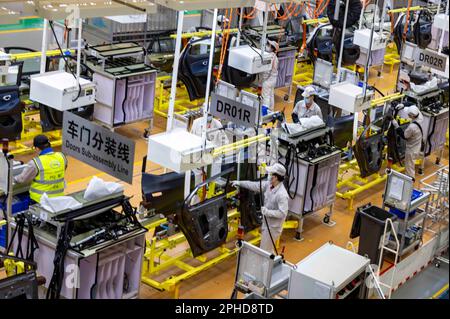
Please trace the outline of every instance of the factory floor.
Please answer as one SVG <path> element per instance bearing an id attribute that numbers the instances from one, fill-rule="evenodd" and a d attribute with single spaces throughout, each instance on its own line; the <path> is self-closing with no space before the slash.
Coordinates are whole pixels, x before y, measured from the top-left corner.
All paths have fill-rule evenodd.
<path id="1" fill-rule="evenodd" d="M 300 242 L 294 240 L 295 230 L 284 230 L 280 245 L 285 248 L 285 256 L 288 261 L 296 263 L 330 240 L 344 248 L 348 241 L 354 214 L 354 210 L 347 210 L 347 201 L 337 199 L 334 208 L 334 213 L 332 218 L 337 224 L 333 227 L 329 227 L 322 224 L 323 212 L 311 216 L 306 219 L 304 225 L 304 241 Z M 183 282 L 180 289 L 179 298 L 229 298 L 233 288 L 235 272 L 236 258 L 233 257 Z M 142 161 L 147 151 L 146 141 L 143 137 L 143 132 L 148 124 L 144 123 L 138 123 L 117 129 L 117 132 L 135 140 L 136 146 L 133 185 L 125 184 L 125 194 L 133 196 L 131 200 L 133 205 L 138 206 L 141 199 L 140 181 Z M 66 176 L 68 186 L 66 191 L 69 193 L 85 189 L 90 179 L 95 175 L 108 181 L 114 181 L 112 177 L 93 168 L 69 156 L 69 166 Z M 382 73 L 382 77 L 377 77 L 377 73 L 374 69 L 370 75 L 370 82 L 386 94 L 394 93 L 397 70 L 395 69 L 391 74 L 387 71 Z M 355 199 L 354 208 L 369 202 L 381 205 L 384 184 L 381 184 L 360 195 Z M 173 298 L 173 292 L 160 292 L 142 283 L 140 298 Z M 276 94 L 276 109 L 281 110 L 285 107 L 285 112 L 288 116 L 292 112 L 293 102 L 284 102 L 283 99 L 286 89 L 277 89 Z M 155 117 L 152 134 L 158 133 L 165 130 L 165 120 L 160 117 Z M 431 156 L 426 163 L 425 175 L 431 174 L 437 167 L 434 163 L 434 156 Z M 162 168 L 148 161 L 147 166 L 147 172 L 158 174 L 163 172 Z M 449 156 L 448 148 L 446 148 L 441 164 L 447 165 Z M 29 160 L 31 156 L 17 158 L 21 160 Z M 292 101 L 296 90 L 293 90 Z"/>
<path id="2" fill-rule="evenodd" d="M 435 267 L 435 263 L 430 263 L 427 267 L 414 277 L 408 281 L 392 294 L 392 299 L 422 299 L 437 298 L 448 299 L 449 271 L 449 265 L 443 262 L 439 263 L 439 267 Z M 448 260 L 448 254 L 444 256 Z M 447 291 L 446 298 L 444 292 Z"/>

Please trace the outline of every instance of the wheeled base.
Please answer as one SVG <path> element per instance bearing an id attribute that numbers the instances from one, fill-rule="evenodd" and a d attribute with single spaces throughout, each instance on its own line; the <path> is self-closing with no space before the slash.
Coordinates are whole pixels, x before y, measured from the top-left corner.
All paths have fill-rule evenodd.
<path id="1" fill-rule="evenodd" d="M 304 240 L 303 235 L 302 237 L 303 229 L 303 224 L 305 217 L 305 215 L 301 216 L 295 215 L 298 219 L 298 224 L 296 228 L 296 233 L 294 239 L 295 240 L 300 242 Z M 334 227 L 337 223 L 331 219 L 333 211 L 333 205 L 329 205 L 329 210 L 324 216 L 322 222 L 325 225 L 329 227 Z M 312 214 L 316 212 L 312 212 L 311 214 Z"/>

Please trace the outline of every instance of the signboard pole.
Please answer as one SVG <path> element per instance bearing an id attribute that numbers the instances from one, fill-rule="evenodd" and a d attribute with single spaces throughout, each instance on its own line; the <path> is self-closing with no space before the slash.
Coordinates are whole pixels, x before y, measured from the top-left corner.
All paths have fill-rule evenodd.
<path id="1" fill-rule="evenodd" d="M 441 54 L 442 54 L 442 51 L 444 42 L 445 34 L 446 32 L 443 30 L 441 30 L 441 34 L 440 41 L 438 49 L 438 53 Z M 447 16 L 449 13 L 449 1 L 447 1 L 445 13 Z M 438 14 L 440 9 L 441 3 L 441 1 L 439 1 L 438 12 Z"/>
<path id="2" fill-rule="evenodd" d="M 215 7 L 213 17 L 210 49 L 208 69 L 208 73 L 206 85 L 205 99 L 204 103 L 203 114 L 203 120 L 202 139 L 202 143 L 204 147 L 206 140 L 207 121 L 209 110 L 209 101 L 211 82 L 213 65 L 213 61 L 215 48 L 215 43 L 216 29 L 217 23 L 218 9 Z"/>
<path id="3" fill-rule="evenodd" d="M 171 82 L 171 87 L 169 103 L 168 114 L 167 118 L 166 131 L 170 131 L 173 125 L 174 113 L 176 93 L 178 74 L 180 54 L 181 52 L 181 46 L 183 23 L 184 15 L 184 11 L 178 11 L 178 17 L 177 34 L 175 47 L 173 68 L 173 72 Z"/>

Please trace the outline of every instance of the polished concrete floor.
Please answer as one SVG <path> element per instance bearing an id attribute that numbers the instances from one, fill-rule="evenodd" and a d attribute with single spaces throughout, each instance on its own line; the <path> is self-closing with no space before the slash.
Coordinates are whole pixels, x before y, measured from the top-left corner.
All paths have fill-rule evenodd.
<path id="1" fill-rule="evenodd" d="M 392 299 L 420 299 L 437 298 L 438 292 L 442 293 L 442 289 L 446 287 L 448 291 L 449 275 L 449 265 L 445 263 L 439 263 L 439 267 L 435 267 L 435 263 L 432 263 L 423 270 L 404 284 L 392 294 Z M 448 254 L 444 257 L 448 259 Z M 448 293 L 447 298 L 448 300 Z"/>
<path id="2" fill-rule="evenodd" d="M 300 242 L 294 240 L 295 230 L 285 230 L 281 239 L 281 246 L 285 248 L 285 256 L 288 261 L 296 263 L 330 240 L 344 248 L 350 239 L 349 235 L 355 210 L 347 210 L 347 201 L 336 199 L 333 218 L 336 223 L 336 227 L 329 227 L 322 224 L 323 212 L 308 217 L 304 224 L 304 241 Z M 233 257 L 194 277 L 183 282 L 180 291 L 180 298 L 229 298 L 234 284 L 236 258 Z M 149 125 L 146 123 L 138 123 L 117 129 L 117 132 L 135 140 L 136 148 L 133 184 L 125 184 L 125 194 L 132 196 L 132 204 L 137 206 L 141 199 L 141 191 L 140 186 L 142 158 L 147 154 L 147 146 L 146 141 L 143 137 L 143 130 Z M 66 176 L 68 184 L 67 193 L 85 189 L 92 176 L 96 175 L 108 181 L 116 180 L 110 176 L 73 158 L 69 158 L 69 166 Z M 378 89 L 386 93 L 393 93 L 395 86 L 396 68 L 393 73 L 384 72 L 382 77 L 377 77 L 375 71 L 371 72 L 370 83 L 374 84 Z M 377 205 L 381 205 L 384 184 L 381 184 L 360 195 L 355 199 L 355 208 L 369 202 Z M 140 298 L 170 298 L 174 295 L 168 291 L 160 292 L 142 283 Z M 276 94 L 276 109 L 281 111 L 284 107 L 286 114 L 290 114 L 293 106 L 293 95 L 290 103 L 282 100 L 287 89 L 277 89 Z M 156 116 L 152 134 L 165 131 L 165 119 Z M 434 155 L 426 163 L 425 175 L 430 174 L 438 167 L 434 163 Z M 150 162 L 147 165 L 147 172 L 162 173 L 163 169 Z M 448 165 L 449 154 L 447 147 L 442 161 L 442 165 Z M 18 159 L 27 160 L 32 156 L 24 156 Z M 168 273 L 173 273 L 169 269 Z"/>

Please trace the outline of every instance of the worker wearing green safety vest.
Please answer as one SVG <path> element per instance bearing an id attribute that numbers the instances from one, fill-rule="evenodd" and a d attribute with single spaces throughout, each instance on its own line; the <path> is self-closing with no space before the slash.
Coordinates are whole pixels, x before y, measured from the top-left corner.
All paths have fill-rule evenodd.
<path id="1" fill-rule="evenodd" d="M 64 154 L 60 152 L 54 152 L 48 139 L 45 135 L 39 135 L 34 138 L 33 145 L 39 152 L 39 155 L 28 162 L 21 174 L 15 177 L 15 183 L 26 183 L 31 182 L 29 193 L 30 193 L 30 198 L 36 202 L 39 203 L 43 194 L 46 193 L 48 197 L 64 196 L 65 180 L 65 171 L 67 167 L 67 160 Z"/>

